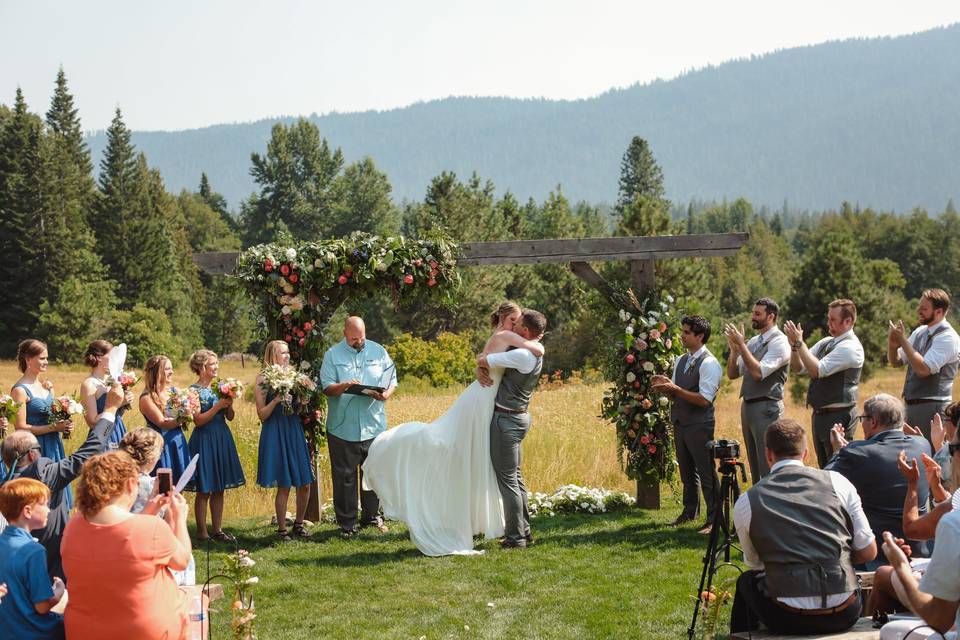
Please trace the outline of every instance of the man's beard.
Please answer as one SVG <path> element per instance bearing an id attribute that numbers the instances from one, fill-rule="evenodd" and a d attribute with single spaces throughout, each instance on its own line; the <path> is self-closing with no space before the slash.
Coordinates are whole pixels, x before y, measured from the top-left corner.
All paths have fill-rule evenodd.
<path id="1" fill-rule="evenodd" d="M 934 319 L 933 313 L 928 316 L 924 316 L 922 313 L 918 313 L 918 318 L 921 324 L 925 325 L 929 325 Z"/>
<path id="2" fill-rule="evenodd" d="M 764 321 L 751 320 L 751 325 L 754 330 L 759 330 L 763 328 L 766 323 L 765 319 Z"/>

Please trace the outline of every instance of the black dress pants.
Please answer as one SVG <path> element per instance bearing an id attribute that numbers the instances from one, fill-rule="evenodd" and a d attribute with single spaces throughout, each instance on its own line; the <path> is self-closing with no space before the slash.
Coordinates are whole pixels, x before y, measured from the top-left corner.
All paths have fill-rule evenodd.
<path id="1" fill-rule="evenodd" d="M 362 512 L 362 525 L 378 523 L 380 502 L 374 491 L 362 490 L 362 472 L 360 468 L 366 458 L 373 439 L 358 442 L 342 440 L 328 433 L 328 445 L 331 464 L 333 491 L 333 501 L 337 522 L 342 531 L 352 531 L 357 528 L 358 505 L 358 490 Z"/>

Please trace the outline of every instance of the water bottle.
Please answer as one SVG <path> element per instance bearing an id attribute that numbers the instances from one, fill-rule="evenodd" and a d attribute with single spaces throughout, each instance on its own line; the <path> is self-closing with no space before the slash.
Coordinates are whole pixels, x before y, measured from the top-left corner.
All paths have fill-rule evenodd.
<path id="1" fill-rule="evenodd" d="M 192 598 L 189 618 L 190 622 L 187 636 L 188 640 L 202 640 L 206 636 L 203 632 L 206 624 L 206 617 L 203 610 L 202 596 L 198 594 Z"/>

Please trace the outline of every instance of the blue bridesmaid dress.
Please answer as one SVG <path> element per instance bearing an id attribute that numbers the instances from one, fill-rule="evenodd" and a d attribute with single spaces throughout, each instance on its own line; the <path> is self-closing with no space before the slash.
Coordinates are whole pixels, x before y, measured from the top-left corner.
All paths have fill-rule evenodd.
<path id="1" fill-rule="evenodd" d="M 314 479 L 310 457 L 302 425 L 297 414 L 285 414 L 282 406 L 278 405 L 268 419 L 262 423 L 258 451 L 257 484 L 263 487 L 296 487 L 308 484 Z M 267 401 L 272 401 L 272 395 L 268 394 Z"/>
<path id="2" fill-rule="evenodd" d="M 201 427 L 195 427 L 189 439 L 190 456 L 199 455 L 197 469 L 193 478 L 186 486 L 187 490 L 203 493 L 218 492 L 245 485 L 245 478 L 233 436 L 225 418 L 224 410 L 219 410 L 211 420 Z M 208 411 L 218 400 L 217 395 L 210 389 L 193 384 L 192 388 L 198 391 L 202 412 Z"/>
<path id="3" fill-rule="evenodd" d="M 119 444 L 126 432 L 125 426 L 122 420 L 123 407 L 117 413 L 114 427 L 108 438 L 108 443 L 109 449 L 114 449 L 118 448 Z M 107 394 L 105 393 L 96 399 L 96 406 L 98 415 L 103 412 L 105 407 Z"/>
<path id="4" fill-rule="evenodd" d="M 24 389 L 28 397 L 26 405 L 26 421 L 29 426 L 41 426 L 49 424 L 54 397 L 52 391 L 48 390 L 45 398 L 34 396 L 29 386 L 21 383 L 16 385 Z M 65 458 L 65 452 L 60 432 L 51 432 L 37 437 L 41 450 L 41 456 L 49 458 L 55 461 L 59 461 Z M 68 510 L 72 509 L 73 505 L 72 487 L 68 485 L 65 489 L 66 502 Z"/>
<path id="5" fill-rule="evenodd" d="M 189 464 L 191 457 L 188 441 L 183 427 L 179 426 L 169 429 L 161 429 L 145 417 L 146 425 L 162 435 L 164 442 L 164 447 L 158 462 L 151 475 L 155 477 L 157 468 L 170 468 L 172 472 L 172 481 L 174 485 L 178 482 L 183 472 Z"/>

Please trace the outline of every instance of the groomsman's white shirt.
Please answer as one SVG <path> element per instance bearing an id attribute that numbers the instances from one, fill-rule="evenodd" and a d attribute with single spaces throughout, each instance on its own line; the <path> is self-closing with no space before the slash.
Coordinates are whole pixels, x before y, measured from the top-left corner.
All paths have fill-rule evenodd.
<path id="1" fill-rule="evenodd" d="M 923 359 L 929 368 L 932 375 L 937 374 L 942 367 L 960 359 L 960 337 L 947 320 L 946 319 L 930 327 L 926 325 L 921 325 L 912 332 L 908 340 L 913 345 L 915 339 L 924 332 L 932 333 L 938 330 L 941 326 L 945 325 L 947 329 L 932 338 L 932 342 Z M 906 358 L 903 349 L 899 347 L 898 354 L 901 361 L 906 363 Z M 950 396 L 943 397 L 937 396 L 923 399 L 931 399 L 945 401 L 951 400 Z"/>
<path id="2" fill-rule="evenodd" d="M 491 368 L 505 368 L 514 369 L 523 374 L 530 373 L 536 367 L 537 359 L 529 350 L 522 348 L 519 348 L 508 351 L 499 353 L 488 354 L 487 361 Z"/>
<path id="3" fill-rule="evenodd" d="M 722 375 L 722 367 L 705 345 L 689 356 L 688 363 L 696 360 L 702 356 L 704 356 L 703 360 L 700 364 L 700 377 L 698 393 L 708 401 L 712 403 L 716 396 Z M 678 371 L 678 364 L 683 356 L 679 356 L 674 360 L 672 380 L 675 385 Z"/>
<path id="4" fill-rule="evenodd" d="M 761 379 L 765 379 L 773 372 L 790 363 L 791 349 L 787 338 L 775 324 L 767 332 L 752 337 L 746 344 L 748 349 L 752 352 L 755 345 L 761 339 L 768 345 L 766 353 L 760 361 Z M 742 356 L 738 356 L 738 366 L 740 374 L 744 375 L 746 371 Z"/>
<path id="5" fill-rule="evenodd" d="M 864 350 L 858 337 L 854 334 L 853 328 L 835 338 L 828 336 L 818 341 L 810 350 L 813 355 L 819 359 L 818 374 L 821 379 L 841 371 L 852 368 L 862 367 L 865 359 Z M 831 352 L 822 357 L 821 354 L 829 342 L 837 339 L 837 344 Z M 802 365 L 801 371 L 805 372 L 806 368 Z"/>

